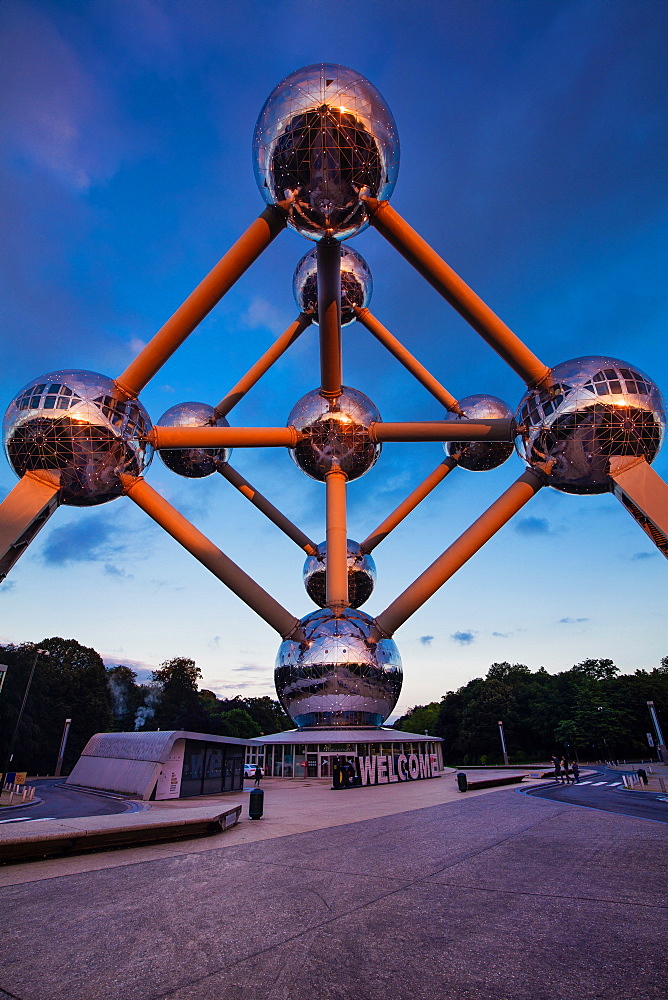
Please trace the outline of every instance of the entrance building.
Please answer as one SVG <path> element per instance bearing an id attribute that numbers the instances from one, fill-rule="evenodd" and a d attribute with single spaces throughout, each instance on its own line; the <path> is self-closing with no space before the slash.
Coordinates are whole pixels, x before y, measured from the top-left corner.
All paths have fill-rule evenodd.
<path id="1" fill-rule="evenodd" d="M 363 729 L 359 728 L 330 728 L 318 727 L 291 730 L 256 738 L 247 742 L 246 762 L 263 768 L 265 776 L 291 778 L 332 779 L 335 759 L 343 757 L 375 757 L 381 755 L 436 755 L 438 771 L 443 769 L 442 750 L 442 740 L 436 737 L 404 732 L 387 727 Z"/>

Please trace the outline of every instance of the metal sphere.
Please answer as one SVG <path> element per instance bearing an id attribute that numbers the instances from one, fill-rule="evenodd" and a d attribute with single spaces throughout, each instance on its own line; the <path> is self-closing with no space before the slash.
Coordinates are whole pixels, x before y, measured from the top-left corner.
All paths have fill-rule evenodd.
<path id="1" fill-rule="evenodd" d="M 449 441 L 444 443 L 444 448 L 447 455 L 456 458 L 459 466 L 472 471 L 489 471 L 502 465 L 513 454 L 514 447 L 512 442 L 479 442 L 465 441 L 461 442 Z M 468 396 L 458 401 L 463 414 L 470 419 L 500 419 L 512 417 L 513 413 L 510 407 L 498 397 L 480 394 Z M 457 422 L 457 414 L 447 413 L 445 420 Z"/>
<path id="2" fill-rule="evenodd" d="M 161 449 L 157 452 L 165 465 L 173 472 L 187 478 L 204 478 L 214 473 L 219 463 L 227 462 L 231 453 L 231 448 L 214 448 Z M 206 403 L 186 402 L 172 407 L 164 413 L 157 423 L 158 427 L 203 427 L 207 426 L 226 427 L 230 425 L 224 417 L 216 419 L 214 408 Z"/>
<path id="3" fill-rule="evenodd" d="M 146 440 L 152 424 L 144 407 L 137 400 L 129 400 L 119 393 L 113 381 L 104 375 L 86 371 L 67 370 L 52 372 L 30 382 L 19 392 L 6 411 L 3 428 L 6 453 L 10 464 L 19 477 L 28 471 L 45 470 L 60 472 L 61 503 L 77 506 L 91 506 L 101 504 L 122 495 L 124 489 L 120 479 L 121 474 L 139 476 L 151 461 L 153 450 Z"/>
<path id="4" fill-rule="evenodd" d="M 371 83 L 353 70 L 334 64 L 314 64 L 296 71 L 284 79 L 269 96 L 257 120 L 253 142 L 253 164 L 259 189 L 268 204 L 287 203 L 289 225 L 304 236 L 317 241 L 326 236 L 342 240 L 353 236 L 368 225 L 368 212 L 360 196 L 363 192 L 376 199 L 388 199 L 394 189 L 399 165 L 399 144 L 394 119 L 383 98 Z"/>
<path id="5" fill-rule="evenodd" d="M 300 623 L 305 633 L 305 640 L 301 643 L 287 638 L 279 647 L 275 670 L 276 689 L 282 705 L 298 727 L 325 726 L 380 726 L 390 714 L 399 698 L 403 675 L 400 655 L 393 639 L 369 640 L 375 620 L 362 611 L 350 609 L 337 613 L 327 608 L 307 615 Z"/>
<path id="6" fill-rule="evenodd" d="M 516 415 L 517 430 L 516 447 L 521 458 L 549 485 L 563 492 L 575 494 L 599 494 L 610 490 L 610 458 L 642 455 L 650 464 L 660 449 L 665 431 L 665 411 L 660 391 L 654 383 L 636 367 L 614 358 L 590 356 L 564 362 L 552 369 L 553 385 L 548 389 L 528 391 L 521 400 Z"/>
<path id="7" fill-rule="evenodd" d="M 336 469 L 344 472 L 349 480 L 357 479 L 369 470 L 376 462 L 381 450 L 381 445 L 371 440 L 368 431 L 370 423 L 381 420 L 380 414 L 369 398 L 357 390 L 343 386 L 341 394 L 336 398 L 325 398 L 317 388 L 308 393 L 295 404 L 288 418 L 288 426 L 293 426 L 306 437 L 289 450 L 294 461 L 308 476 L 319 481 L 324 481 L 327 473 Z"/>
<path id="8" fill-rule="evenodd" d="M 369 554 L 362 552 L 360 544 L 348 538 L 347 547 L 348 602 L 351 608 L 358 608 L 367 601 L 373 591 L 376 580 L 376 570 L 374 561 Z M 327 548 L 326 541 L 318 545 L 316 554 L 306 557 L 303 570 L 303 579 L 308 594 L 312 601 L 322 608 L 326 608 L 326 570 Z"/>
<path id="9" fill-rule="evenodd" d="M 365 308 L 370 301 L 373 285 L 371 273 L 365 261 L 359 253 L 348 247 L 341 246 L 341 326 L 348 325 L 355 320 L 355 307 Z M 313 249 L 303 257 L 296 268 L 293 280 L 293 292 L 298 309 L 304 313 L 313 311 L 313 323 L 318 323 L 317 249 Z"/>

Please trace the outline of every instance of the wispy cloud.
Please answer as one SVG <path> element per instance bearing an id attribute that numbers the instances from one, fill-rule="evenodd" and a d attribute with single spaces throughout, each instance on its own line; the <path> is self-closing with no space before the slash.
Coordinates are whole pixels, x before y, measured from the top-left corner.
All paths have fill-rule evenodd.
<path id="1" fill-rule="evenodd" d="M 475 633 L 471 631 L 456 631 L 455 633 L 451 634 L 450 639 L 455 642 L 461 645 L 469 645 L 475 641 Z"/>
<path id="2" fill-rule="evenodd" d="M 634 553 L 631 557 L 631 561 L 641 561 L 654 558 L 658 556 L 658 551 L 650 552 L 644 552 L 642 551 Z"/>
<path id="3" fill-rule="evenodd" d="M 549 521 L 545 518 L 530 516 L 518 520 L 515 524 L 515 530 L 519 533 L 525 535 L 548 535 L 552 533 Z"/>
<path id="4" fill-rule="evenodd" d="M 433 641 L 434 637 L 433 635 L 424 635 L 419 637 L 419 641 L 422 645 L 427 646 L 431 646 Z"/>
<path id="5" fill-rule="evenodd" d="M 590 620 L 588 617 L 579 617 L 577 618 L 566 617 L 559 619 L 558 624 L 573 624 L 584 623 Z"/>
<path id="6" fill-rule="evenodd" d="M 118 534 L 110 524 L 100 519 L 87 518 L 53 528 L 43 551 L 43 559 L 47 564 L 59 566 L 75 562 L 103 562 L 110 566 L 110 557 L 119 553 L 123 548 L 123 543 L 118 541 Z M 105 567 L 107 572 L 114 572 L 114 568 L 110 570 Z"/>

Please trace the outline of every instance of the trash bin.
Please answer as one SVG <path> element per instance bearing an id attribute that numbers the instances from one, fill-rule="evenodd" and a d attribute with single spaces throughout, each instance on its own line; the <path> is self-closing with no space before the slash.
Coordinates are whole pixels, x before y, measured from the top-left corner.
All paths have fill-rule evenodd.
<path id="1" fill-rule="evenodd" d="M 638 768 L 637 773 L 638 777 L 640 778 L 644 785 L 648 785 L 648 779 L 646 770 L 642 768 Z"/>
<path id="2" fill-rule="evenodd" d="M 466 792 L 468 788 L 467 774 L 460 772 L 456 774 L 457 776 L 458 787 L 460 792 Z"/>
<path id="3" fill-rule="evenodd" d="M 249 800 L 249 817 L 253 820 L 261 818 L 263 814 L 263 807 L 264 791 L 260 788 L 253 788 L 250 793 Z"/>

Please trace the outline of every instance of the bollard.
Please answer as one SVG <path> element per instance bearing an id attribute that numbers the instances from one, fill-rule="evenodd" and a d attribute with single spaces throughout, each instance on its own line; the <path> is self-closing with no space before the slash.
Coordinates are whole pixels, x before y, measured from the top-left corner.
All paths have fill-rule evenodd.
<path id="1" fill-rule="evenodd" d="M 255 788 L 251 790 L 249 798 L 249 816 L 251 820 L 253 820 L 261 818 L 263 814 L 263 805 L 264 791 L 260 788 Z"/>
<path id="2" fill-rule="evenodd" d="M 460 792 L 466 792 L 468 788 L 467 774 L 460 772 L 456 774 L 457 776 L 458 787 Z"/>

